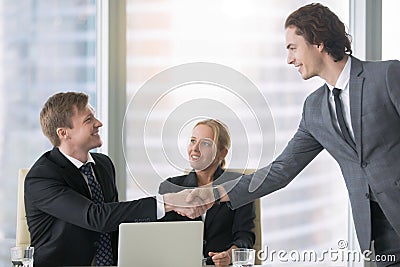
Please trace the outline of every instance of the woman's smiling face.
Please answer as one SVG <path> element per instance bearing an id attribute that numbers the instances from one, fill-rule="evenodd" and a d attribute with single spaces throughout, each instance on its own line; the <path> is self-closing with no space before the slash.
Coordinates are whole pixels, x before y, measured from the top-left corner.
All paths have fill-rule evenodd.
<path id="1" fill-rule="evenodd" d="M 205 170 L 212 167 L 216 169 L 221 159 L 221 152 L 218 148 L 218 144 L 214 140 L 214 134 L 212 128 L 208 126 L 203 124 L 199 124 L 193 129 L 189 144 L 188 145 L 188 155 L 190 164 L 193 169 L 198 170 Z"/>

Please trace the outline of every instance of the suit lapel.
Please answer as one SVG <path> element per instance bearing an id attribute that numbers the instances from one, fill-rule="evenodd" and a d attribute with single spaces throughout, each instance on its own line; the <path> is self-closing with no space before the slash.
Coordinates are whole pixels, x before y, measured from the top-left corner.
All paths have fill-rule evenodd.
<path id="1" fill-rule="evenodd" d="M 194 188 L 198 186 L 197 177 L 195 172 L 193 169 L 187 176 L 182 183 L 182 186 L 190 188 Z"/>
<path id="2" fill-rule="evenodd" d="M 351 67 L 349 84 L 350 104 L 350 109 L 352 125 L 354 133 L 357 152 L 358 156 L 361 161 L 362 158 L 362 151 L 361 128 L 362 98 L 362 94 L 364 78 L 359 76 L 363 69 L 361 62 L 353 57 L 350 57 L 352 61 L 351 62 Z"/>
<path id="3" fill-rule="evenodd" d="M 60 167 L 64 169 L 65 171 L 64 179 L 68 185 L 84 195 L 89 198 L 91 198 L 91 195 L 87 184 L 82 176 L 81 172 L 77 169 L 75 165 L 74 165 L 60 152 L 58 148 L 55 147 L 50 153 L 50 156 L 53 161 Z"/>

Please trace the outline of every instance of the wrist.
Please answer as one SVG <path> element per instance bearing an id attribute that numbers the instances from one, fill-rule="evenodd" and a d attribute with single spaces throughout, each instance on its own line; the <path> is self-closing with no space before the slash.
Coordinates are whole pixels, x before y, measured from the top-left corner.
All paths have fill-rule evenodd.
<path id="1" fill-rule="evenodd" d="M 171 203 L 170 205 L 170 201 L 169 194 L 164 194 L 166 195 L 163 195 L 164 206 L 165 212 L 167 212 L 172 211 L 174 206 Z"/>

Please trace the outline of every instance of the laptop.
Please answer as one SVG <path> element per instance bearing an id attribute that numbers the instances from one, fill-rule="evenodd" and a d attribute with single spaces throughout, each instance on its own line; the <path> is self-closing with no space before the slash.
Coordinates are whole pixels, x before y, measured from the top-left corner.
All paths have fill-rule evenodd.
<path id="1" fill-rule="evenodd" d="M 124 223 L 120 224 L 119 229 L 118 264 L 119 267 L 130 267 L 134 266 L 147 267 L 202 267 L 203 233 L 203 221 L 180 221 L 178 222 L 160 222 L 138 223 Z"/>

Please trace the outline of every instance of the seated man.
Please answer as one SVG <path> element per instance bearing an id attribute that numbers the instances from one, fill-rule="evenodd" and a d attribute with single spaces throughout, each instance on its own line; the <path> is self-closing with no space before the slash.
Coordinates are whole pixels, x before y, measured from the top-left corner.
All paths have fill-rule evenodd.
<path id="1" fill-rule="evenodd" d="M 174 210 L 192 217 L 197 217 L 202 211 L 198 209 L 188 207 L 184 208 L 179 204 L 184 202 L 185 194 L 169 194 L 159 198 L 158 202 L 154 196 L 134 201 L 118 202 L 118 196 L 115 180 L 115 171 L 112 161 L 105 155 L 98 153 L 89 153 L 90 149 L 101 147 L 102 141 L 99 135 L 99 128 L 103 125 L 95 116 L 92 108 L 88 103 L 88 95 L 81 93 L 70 92 L 56 94 L 48 99 L 40 114 L 40 121 L 43 132 L 55 147 L 41 156 L 31 168 L 25 180 L 25 205 L 27 220 L 31 237 L 31 244 L 35 249 L 35 267 L 87 265 L 117 265 L 117 240 L 119 224 L 125 222 L 139 222 L 154 221 L 164 216 L 165 212 Z"/>

